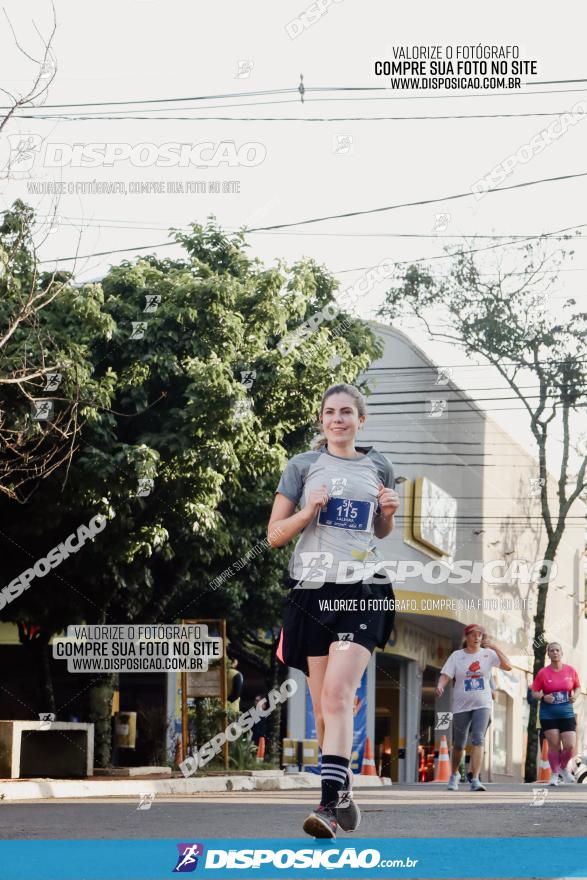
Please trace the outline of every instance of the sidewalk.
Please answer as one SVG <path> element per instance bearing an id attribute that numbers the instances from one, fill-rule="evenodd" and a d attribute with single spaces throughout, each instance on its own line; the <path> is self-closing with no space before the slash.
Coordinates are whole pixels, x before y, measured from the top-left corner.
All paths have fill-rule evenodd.
<path id="1" fill-rule="evenodd" d="M 45 778 L 0 780 L 0 802 L 47 799 L 93 798 L 141 796 L 146 794 L 165 795 L 188 795 L 198 793 L 214 793 L 230 791 L 270 791 L 312 789 L 320 789 L 320 775 L 311 773 L 286 774 L 280 770 L 258 770 L 236 775 L 195 775 L 189 778 L 151 775 L 114 778 L 99 776 L 82 779 L 53 779 Z M 385 785 L 389 786 L 389 780 L 382 781 L 379 777 L 355 775 L 353 787 L 381 789 Z"/>

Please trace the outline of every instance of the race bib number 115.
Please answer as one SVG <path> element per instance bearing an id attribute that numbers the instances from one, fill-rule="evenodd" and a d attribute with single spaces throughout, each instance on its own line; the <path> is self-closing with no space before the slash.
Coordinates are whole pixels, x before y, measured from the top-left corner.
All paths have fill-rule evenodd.
<path id="1" fill-rule="evenodd" d="M 371 502 L 340 498 L 331 498 L 325 507 L 321 509 L 318 519 L 318 525 L 361 531 L 371 531 L 375 503 Z"/>

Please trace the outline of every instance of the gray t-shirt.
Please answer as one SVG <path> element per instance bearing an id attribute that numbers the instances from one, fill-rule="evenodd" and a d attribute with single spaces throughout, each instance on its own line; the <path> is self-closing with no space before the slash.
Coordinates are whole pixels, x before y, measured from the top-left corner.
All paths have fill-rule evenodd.
<path id="1" fill-rule="evenodd" d="M 347 459 L 332 454 L 325 448 L 295 455 L 288 463 L 283 472 L 276 491 L 284 495 L 301 508 L 305 506 L 309 493 L 323 485 L 328 486 L 329 502 L 302 532 L 294 548 L 289 565 L 290 576 L 310 588 L 319 586 L 325 582 L 346 583 L 362 580 L 366 583 L 372 583 L 376 563 L 382 559 L 375 548 L 376 544 L 373 521 L 378 507 L 377 499 L 380 486 L 395 488 L 395 476 L 392 464 L 372 447 L 356 447 L 357 452 L 365 453 L 359 458 Z M 376 581 L 388 580 L 385 570 L 381 569 Z"/>

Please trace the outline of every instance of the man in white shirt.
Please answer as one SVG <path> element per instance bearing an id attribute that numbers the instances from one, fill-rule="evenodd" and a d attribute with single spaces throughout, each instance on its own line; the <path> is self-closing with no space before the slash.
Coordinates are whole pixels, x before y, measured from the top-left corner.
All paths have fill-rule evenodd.
<path id="1" fill-rule="evenodd" d="M 463 648 L 452 653 L 442 668 L 435 694 L 438 698 L 443 695 L 446 684 L 454 678 L 454 685 L 452 697 L 453 733 L 452 772 L 448 785 L 449 790 L 458 791 L 459 774 L 458 770 L 470 730 L 472 744 L 470 765 L 472 774 L 470 785 L 471 791 L 486 791 L 479 778 L 483 757 L 485 736 L 491 715 L 492 693 L 490 681 L 492 667 L 498 667 L 509 672 L 512 667 L 506 655 L 486 638 L 485 630 L 480 625 L 472 624 L 465 628 Z"/>

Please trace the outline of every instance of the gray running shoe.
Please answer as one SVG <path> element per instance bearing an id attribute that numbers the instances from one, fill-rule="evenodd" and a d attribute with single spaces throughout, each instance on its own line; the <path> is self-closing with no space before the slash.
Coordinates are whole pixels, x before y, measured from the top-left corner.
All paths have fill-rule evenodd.
<path id="1" fill-rule="evenodd" d="M 304 822 L 303 829 L 309 835 L 316 838 L 336 838 L 337 824 L 337 820 L 335 811 L 331 805 L 325 807 L 320 805 L 318 808 L 310 813 Z"/>
<path id="2" fill-rule="evenodd" d="M 352 796 L 353 775 L 350 769 L 348 771 L 348 788 L 342 791 L 340 797 L 336 810 L 336 814 L 338 825 L 346 832 L 354 832 L 358 827 L 361 820 L 361 815 L 359 807 L 355 803 Z"/>
<path id="3" fill-rule="evenodd" d="M 470 783 L 470 791 L 487 791 L 484 785 L 477 779 L 473 778 Z"/>
<path id="4" fill-rule="evenodd" d="M 447 790 L 454 791 L 459 791 L 459 784 L 460 776 L 458 773 L 454 773 L 450 776 L 447 788 Z"/>

